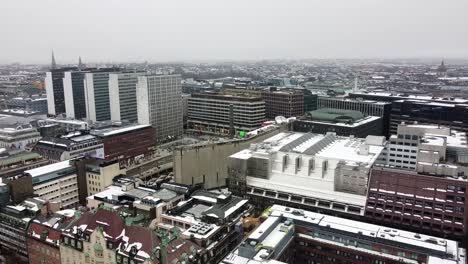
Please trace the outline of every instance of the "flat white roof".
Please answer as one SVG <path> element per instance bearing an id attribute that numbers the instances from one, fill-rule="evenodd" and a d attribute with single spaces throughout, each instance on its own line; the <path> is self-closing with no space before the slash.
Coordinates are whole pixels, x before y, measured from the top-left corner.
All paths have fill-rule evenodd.
<path id="1" fill-rule="evenodd" d="M 149 127 L 151 126 L 149 125 L 134 125 L 132 126 L 128 126 L 121 128 L 113 128 L 109 129 L 95 130 L 90 133 L 101 136 L 109 136 L 126 132 L 142 128 Z"/>
<path id="2" fill-rule="evenodd" d="M 25 171 L 25 172 L 33 177 L 41 176 L 42 175 L 72 167 L 70 164 L 70 160 L 66 160 L 61 162 L 55 163 L 48 165 L 40 167 Z"/>

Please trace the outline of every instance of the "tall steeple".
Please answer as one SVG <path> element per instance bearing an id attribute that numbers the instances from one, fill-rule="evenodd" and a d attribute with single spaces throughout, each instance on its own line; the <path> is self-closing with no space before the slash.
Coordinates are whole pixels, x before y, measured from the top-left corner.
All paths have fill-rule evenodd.
<path id="1" fill-rule="evenodd" d="M 78 69 L 81 70 L 83 69 L 83 65 L 82 61 L 81 56 L 79 56 Z"/>
<path id="2" fill-rule="evenodd" d="M 52 50 L 52 58 L 51 65 L 51 69 L 56 69 L 57 67 L 55 58 L 54 53 Z"/>

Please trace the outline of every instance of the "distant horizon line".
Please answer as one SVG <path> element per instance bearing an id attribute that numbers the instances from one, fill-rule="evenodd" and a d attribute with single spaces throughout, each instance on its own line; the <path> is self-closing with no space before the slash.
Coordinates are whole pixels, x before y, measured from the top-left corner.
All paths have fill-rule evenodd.
<path id="1" fill-rule="evenodd" d="M 468 62 L 468 56 L 456 57 L 450 56 L 406 57 L 367 57 L 357 58 L 347 57 L 311 58 L 276 58 L 254 59 L 188 59 L 184 60 L 180 59 L 172 60 L 130 60 L 126 61 L 122 60 L 110 61 L 86 61 L 86 57 L 81 57 L 84 64 L 140 64 L 148 63 L 149 64 L 181 64 L 188 63 L 186 64 L 197 63 L 228 63 L 251 62 L 281 62 L 279 61 L 291 62 L 326 61 L 364 61 L 381 62 L 416 61 L 420 62 L 424 61 L 426 62 L 430 61 L 432 62 L 437 61 L 441 62 L 442 60 L 449 64 L 451 60 L 459 62 L 464 61 Z M 6 63 L 0 62 L 0 65 L 50 65 L 52 62 L 7 62 Z M 57 66 L 62 65 L 66 66 L 73 65 L 78 65 L 78 58 L 73 62 L 67 60 L 65 63 L 60 63 L 60 58 L 57 62 Z"/>

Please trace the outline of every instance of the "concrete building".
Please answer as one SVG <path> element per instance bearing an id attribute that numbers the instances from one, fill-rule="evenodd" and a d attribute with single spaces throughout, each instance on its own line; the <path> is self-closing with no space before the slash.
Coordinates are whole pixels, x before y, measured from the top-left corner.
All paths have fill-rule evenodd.
<path id="1" fill-rule="evenodd" d="M 28 199 L 21 203 L 16 205 L 12 205 L 2 206 L 0 209 L 0 248 L 2 252 L 2 255 L 11 255 L 14 257 L 15 263 L 28 263 L 28 255 L 26 231 L 32 219 L 46 209 L 46 201 L 36 198 L 32 199 Z"/>
<path id="2" fill-rule="evenodd" d="M 147 75 L 138 77 L 137 94 L 136 92 L 138 112 L 138 124 L 150 124 L 155 128 L 156 136 L 156 141 L 159 143 L 167 142 L 181 137 L 183 133 L 183 111 L 182 102 L 181 79 L 181 75 Z"/>
<path id="3" fill-rule="evenodd" d="M 10 198 L 13 203 L 18 204 L 22 202 L 26 199 L 30 197 L 34 196 L 34 191 L 32 183 L 32 176 L 23 174 L 7 177 L 9 178 L 2 178 L 2 184 L 0 184 L 2 192 L 2 198 L 6 198 L 5 197 L 6 192 L 4 190 L 6 184 L 7 186 L 9 197 L 6 197 L 8 199 L 4 199 L 9 202 Z"/>
<path id="4" fill-rule="evenodd" d="M 241 131 L 251 131 L 260 127 L 265 120 L 265 103 L 260 97 L 249 95 L 238 95 L 210 93 L 193 94 L 188 100 L 188 127 L 190 131 L 201 133 L 227 135 L 233 135 L 237 134 Z"/>
<path id="5" fill-rule="evenodd" d="M 324 134 L 328 132 L 333 132 L 340 136 L 353 136 L 361 138 L 365 138 L 369 135 L 379 136 L 384 135 L 382 120 L 382 118 L 377 116 L 366 116 L 358 111 L 335 109 L 327 108 L 323 108 L 318 110 L 307 112 L 304 117 L 294 120 L 292 124 L 292 130 L 299 132 L 307 132 Z"/>
<path id="6" fill-rule="evenodd" d="M 97 160 L 93 160 L 85 165 L 86 169 L 87 195 L 88 196 L 93 195 L 104 190 L 104 189 L 112 184 L 115 177 L 120 175 L 125 174 L 126 170 L 121 168 L 117 160 L 111 161 Z"/>
<path id="7" fill-rule="evenodd" d="M 84 132 L 77 131 L 75 132 L 71 132 L 65 135 L 58 137 L 45 137 L 38 141 L 34 147 L 33 150 L 42 156 L 52 161 L 62 161 L 80 157 L 92 157 L 104 159 L 104 146 L 100 139 L 93 135 L 87 134 Z"/>
<path id="8" fill-rule="evenodd" d="M 437 125 L 423 125 L 417 124 L 399 124 L 397 130 L 397 134 L 390 136 L 389 145 L 383 152 L 377 163 L 382 165 L 386 165 L 393 168 L 411 169 L 423 173 L 450 175 L 456 176 L 460 169 L 454 169 L 454 171 L 450 171 L 450 163 L 454 165 L 468 163 L 468 152 L 467 137 L 465 132 L 459 132 L 446 127 L 441 127 Z M 442 166 L 445 162 L 446 166 Z"/>
<path id="9" fill-rule="evenodd" d="M 278 125 L 272 125 L 255 130 L 248 133 L 246 138 L 223 141 L 198 143 L 176 147 L 174 151 L 174 165 L 175 181 L 178 183 L 191 185 L 198 184 L 204 184 L 205 188 L 209 189 L 221 187 L 227 185 L 228 171 L 228 157 L 237 152 L 249 147 L 250 144 L 260 142 L 287 129 Z"/>
<path id="10" fill-rule="evenodd" d="M 86 113 L 87 119 L 94 122 L 111 120 L 111 114 L 109 90 L 109 73 L 115 73 L 121 69 L 115 68 L 110 68 L 108 69 L 101 69 L 91 72 L 85 73 L 84 82 L 85 93 L 86 103 Z"/>
<path id="11" fill-rule="evenodd" d="M 303 90 L 291 88 L 293 89 L 271 87 L 266 89 L 261 92 L 261 96 L 265 103 L 265 114 L 266 118 L 272 120 L 277 116 L 292 117 L 298 117 L 304 115 L 304 94 Z"/>
<path id="12" fill-rule="evenodd" d="M 34 128 L 29 124 L 23 124 L 25 125 L 20 125 L 13 127 L 4 128 L 0 128 L 0 148 L 3 148 L 15 150 L 25 150 L 26 147 L 32 145 L 41 139 L 40 133 Z"/>
<path id="13" fill-rule="evenodd" d="M 31 176 L 33 185 L 34 193 L 43 199 L 60 204 L 60 208 L 75 208 L 79 204 L 78 193 L 78 186 L 76 170 L 72 165 L 69 160 L 56 163 L 25 171 L 25 174 Z"/>
<path id="14" fill-rule="evenodd" d="M 31 264 L 42 264 L 44 263 L 61 264 L 60 250 L 59 246 L 61 242 L 61 231 L 66 228 L 74 218 L 76 213 L 74 209 L 68 209 L 66 210 L 54 212 L 48 215 L 38 215 L 30 224 L 27 231 L 27 243 L 29 262 Z"/>
<path id="15" fill-rule="evenodd" d="M 228 185 L 230 190 L 237 195 L 250 197 L 257 206 L 267 205 L 273 202 L 305 209 L 350 217 L 358 217 L 364 215 L 367 191 L 367 184 L 371 168 L 384 148 L 386 142 L 384 137 L 369 136 L 365 139 L 346 137 L 339 137 L 332 133 L 323 134 L 300 133 L 287 132 L 289 133 L 281 133 L 230 156 Z"/>
<path id="16" fill-rule="evenodd" d="M 0 157 L 0 175 L 3 177 L 8 177 L 13 176 L 20 175 L 26 170 L 45 165 L 50 162 L 37 153 L 32 152 L 20 151 L 14 151 L 4 156 Z"/>
<path id="17" fill-rule="evenodd" d="M 46 114 L 47 112 L 47 98 L 41 98 L 43 97 L 35 98 L 28 98 L 16 97 L 11 99 L 6 102 L 8 108 L 15 109 L 22 109 L 27 111 L 38 112 L 36 113 Z"/>
<path id="18" fill-rule="evenodd" d="M 63 88 L 65 104 L 65 109 L 66 117 L 76 119 L 84 119 L 87 117 L 86 112 L 86 100 L 85 93 L 84 80 L 85 72 L 79 71 L 68 71 L 64 73 L 63 84 Z"/>
<path id="19" fill-rule="evenodd" d="M 382 117 L 383 132 L 387 139 L 390 135 L 390 127 L 391 106 L 391 102 L 387 102 L 367 100 L 331 97 L 318 97 L 318 109 L 326 108 L 356 111 L 358 111 L 367 116 L 373 116 Z"/>
<path id="20" fill-rule="evenodd" d="M 134 123 L 138 122 L 138 115 L 137 94 L 136 92 L 137 88 L 138 76 L 144 75 L 146 73 L 138 72 L 133 73 L 115 73 L 109 74 L 109 99 L 111 120 L 116 121 L 121 121 L 125 120 Z"/>
<path id="21" fill-rule="evenodd" d="M 241 263 L 262 264 L 311 263 L 388 263 L 395 264 L 399 263 L 462 264 L 466 261 L 466 251 L 454 241 L 385 227 L 380 225 L 374 225 L 342 218 L 310 212 L 278 205 L 274 205 L 269 209 L 265 220 L 255 231 L 251 233 L 241 245 L 220 263 L 227 264 L 237 264 Z"/>
<path id="22" fill-rule="evenodd" d="M 398 134 L 391 136 L 390 143 L 377 162 L 373 169 L 369 184 L 369 191 L 366 209 L 366 214 L 371 221 L 382 221 L 390 225 L 404 225 L 407 229 L 422 230 L 427 233 L 442 236 L 448 236 L 455 239 L 462 239 L 468 234 L 467 230 L 468 218 L 465 214 L 468 210 L 466 198 L 468 167 L 466 167 L 468 156 L 467 133 L 458 132 L 446 127 L 440 127 L 436 125 L 403 124 L 398 126 Z"/>

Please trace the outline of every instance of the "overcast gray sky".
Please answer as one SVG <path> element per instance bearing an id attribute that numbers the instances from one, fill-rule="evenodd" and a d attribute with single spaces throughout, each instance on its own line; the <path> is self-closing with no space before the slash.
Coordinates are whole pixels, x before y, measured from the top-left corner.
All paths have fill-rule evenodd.
<path id="1" fill-rule="evenodd" d="M 61 0 L 0 0 L 0 63 L 18 62 L 25 63 L 49 63 L 51 50 L 55 51 L 57 63 L 75 62 L 80 54 L 86 62 L 149 61 L 153 62 L 190 60 L 257 59 L 346 58 L 440 57 L 468 57 L 468 0 L 462 0 L 235 0 Z"/>

